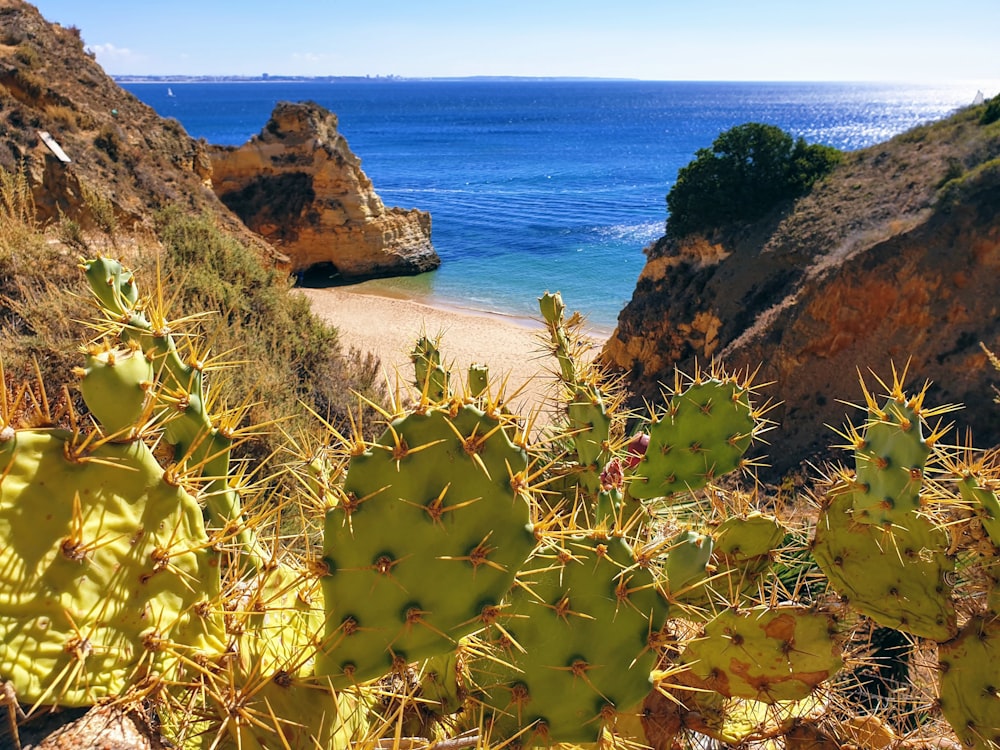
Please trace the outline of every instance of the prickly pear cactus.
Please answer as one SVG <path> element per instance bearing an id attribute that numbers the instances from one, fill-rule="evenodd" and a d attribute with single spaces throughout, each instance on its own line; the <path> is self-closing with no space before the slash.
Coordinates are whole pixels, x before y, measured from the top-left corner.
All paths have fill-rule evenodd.
<path id="1" fill-rule="evenodd" d="M 759 577 L 771 568 L 774 556 L 789 530 L 774 517 L 755 511 L 743 515 L 732 515 L 722 521 L 712 534 L 715 540 L 714 553 L 717 566 L 716 576 L 721 579 L 716 588 L 733 593 L 743 590 L 753 591 Z"/>
<path id="2" fill-rule="evenodd" d="M 668 497 L 703 487 L 715 478 L 739 468 L 753 440 L 764 428 L 759 412 L 751 403 L 751 388 L 737 378 L 721 376 L 711 373 L 707 378 L 698 373 L 691 384 L 683 390 L 678 386 L 661 413 L 655 414 L 649 427 L 649 445 L 635 469 L 627 490 L 633 497 L 641 499 Z"/>
<path id="3" fill-rule="evenodd" d="M 156 377 L 155 402 L 147 407 L 162 427 L 162 436 L 174 449 L 174 459 L 181 472 L 202 479 L 202 495 L 216 528 L 233 528 L 236 532 L 236 546 L 242 566 L 259 570 L 265 565 L 267 554 L 259 545 L 253 529 L 244 521 L 241 496 L 230 483 L 230 459 L 234 428 L 240 417 L 239 410 L 225 415 L 210 413 L 206 383 L 205 352 L 192 344 L 183 357 L 172 332 L 174 327 L 161 309 L 146 310 L 131 272 L 115 259 L 99 257 L 83 261 L 83 269 L 105 321 L 99 326 L 118 349 L 140 352 L 151 362 Z M 107 387 L 87 386 L 87 380 L 100 370 L 92 355 L 83 371 L 83 392 L 86 398 L 89 390 L 96 399 L 90 407 L 100 421 L 109 420 L 104 429 L 118 432 L 126 418 L 107 393 Z M 142 378 L 144 374 L 137 361 L 128 371 L 115 369 L 115 375 L 104 373 L 101 379 L 129 377 L 129 384 L 123 384 L 122 398 L 131 405 L 130 414 L 136 411 L 136 388 L 149 391 Z"/>
<path id="4" fill-rule="evenodd" d="M 370 695 L 357 691 L 338 691 L 314 673 L 315 643 L 322 634 L 322 609 L 316 618 L 301 618 L 301 607 L 284 612 L 277 597 L 251 594 L 239 603 L 253 607 L 253 612 L 229 611 L 230 644 L 227 654 L 203 671 L 198 682 L 183 690 L 171 689 L 160 716 L 170 737 L 183 748 L 249 748 L 257 750 L 280 747 L 343 748 L 367 740 L 370 730 Z M 310 633 L 295 629 L 307 622 L 315 627 Z"/>
<path id="5" fill-rule="evenodd" d="M 537 550 L 519 574 L 517 585 L 490 634 L 496 656 L 475 666 L 472 679 L 480 688 L 478 698 L 488 711 L 493 742 L 517 736 L 521 745 L 597 741 L 604 726 L 613 726 L 619 713 L 631 710 L 650 689 L 650 673 L 658 658 L 667 608 L 656 589 L 653 573 L 638 562 L 629 545 L 621 538 L 567 536 Z"/>
<path id="6" fill-rule="evenodd" d="M 766 559 L 780 544 L 787 531 L 783 524 L 775 518 L 755 510 L 744 515 L 733 515 L 722 521 L 713 533 L 716 554 L 729 560 L 734 564 L 739 564 Z"/>
<path id="7" fill-rule="evenodd" d="M 726 697 L 742 697 L 766 703 L 806 699 L 823 682 L 834 676 L 843 664 L 837 621 L 832 616 L 821 611 L 795 605 L 759 606 L 746 610 L 729 609 L 721 612 L 705 625 L 703 637 L 691 641 L 681 656 L 680 664 L 703 681 L 703 687 Z"/>
<path id="8" fill-rule="evenodd" d="M 789 748 L 832 737 L 874 748 L 897 743 L 891 716 L 839 716 L 843 634 L 810 554 L 842 601 L 882 625 L 939 641 L 941 711 L 968 747 L 995 747 L 1000 719 L 994 685 L 1000 594 L 998 471 L 943 458 L 922 395 L 905 396 L 896 373 L 884 400 L 866 395 L 866 420 L 845 432 L 855 464 L 824 492 L 811 545 L 760 509 L 756 498 L 714 480 L 751 464 L 745 451 L 768 425 L 749 380 L 716 369 L 677 379 L 665 405 L 646 418 L 623 409 L 621 392 L 589 359 L 558 293 L 539 300 L 561 387 L 562 416 L 537 431 L 503 410 L 484 366 L 471 368 L 464 388 L 443 366 L 436 342 L 423 338 L 414 351 L 417 404 L 389 415 L 381 438 L 345 440 L 332 428 L 321 451 L 296 453 L 300 487 L 289 497 L 262 480 L 261 501 L 239 492 L 229 464 L 239 420 L 209 410 L 207 353 L 194 335 L 180 337 L 119 262 L 100 257 L 83 264 L 102 315 L 100 343 L 86 348 L 80 388 L 98 427 L 72 430 L 21 428 L 6 391 L 0 392 L 0 682 L 11 681 L 18 699 L 35 704 L 85 705 L 108 698 L 153 701 L 171 740 L 184 748 L 402 747 L 405 732 L 427 733 L 420 744 L 473 739 L 439 734 L 469 727 L 479 747 L 606 742 L 666 747 L 688 731 L 734 745 L 782 739 Z M 312 533 L 325 523 L 322 557 L 306 532 L 289 544 L 277 536 L 284 509 L 293 509 Z"/>
<path id="9" fill-rule="evenodd" d="M 407 662 L 454 648 L 459 638 L 489 623 L 535 542 L 529 523 L 529 509 L 522 488 L 528 455 L 512 443 L 503 424 L 472 405 L 446 405 L 412 413 L 393 421 L 379 440 L 351 458 L 339 502 L 327 513 L 323 557 L 329 572 L 321 579 L 329 619 L 318 670 L 341 685 L 367 681 Z"/>
<path id="10" fill-rule="evenodd" d="M 665 594 L 671 602 L 700 601 L 705 598 L 704 584 L 709 575 L 708 569 L 712 556 L 714 541 L 713 536 L 686 529 L 668 542 L 660 557 L 660 567 L 663 574 Z"/>
<path id="11" fill-rule="evenodd" d="M 961 473 L 958 483 L 959 491 L 962 499 L 975 516 L 994 547 L 1000 548 L 1000 502 L 996 489 L 1000 484 L 997 478 L 988 478 L 977 472 L 968 470 Z"/>
<path id="12" fill-rule="evenodd" d="M 822 698 L 812 695 L 800 701 L 783 701 L 777 705 L 751 699 L 729 698 L 706 687 L 704 681 L 687 670 L 678 671 L 674 665 L 670 670 L 654 671 L 653 678 L 658 688 L 644 700 L 643 711 L 644 723 L 649 730 L 645 733 L 647 743 L 655 748 L 681 744 L 687 732 L 694 732 L 717 741 L 728 747 L 739 747 L 784 735 L 803 722 L 822 705 Z"/>
<path id="13" fill-rule="evenodd" d="M 920 493 L 930 446 L 941 436 L 937 431 L 923 439 L 920 423 L 934 412 L 922 409 L 923 391 L 910 398 L 903 393 L 900 375 L 896 374 L 883 408 L 877 406 L 875 397 L 863 387 L 870 416 L 860 431 L 850 425 L 844 434 L 855 452 L 858 473 L 855 477 L 845 476 L 828 490 L 818 518 L 812 552 L 831 585 L 855 608 L 881 625 L 939 641 L 946 641 L 957 633 L 957 616 L 951 596 L 954 559 L 949 553 L 951 542 L 947 529 L 936 520 L 932 508 L 926 508 Z"/>
<path id="14" fill-rule="evenodd" d="M 128 431 L 141 427 L 152 415 L 150 392 L 155 378 L 153 365 L 137 345 L 126 348 L 114 348 L 107 342 L 102 346 L 91 346 L 86 349 L 85 365 L 77 371 L 80 378 L 80 390 L 89 408 L 109 434 L 126 439 L 135 436 Z"/>
<path id="15" fill-rule="evenodd" d="M 222 615 L 212 607 L 220 595 L 219 561 L 203 525 L 201 507 L 161 468 L 143 442 L 111 443 L 63 430 L 10 430 L 0 442 L 0 643 L 0 676 L 11 681 L 22 702 L 80 706 L 118 695 L 151 674 L 164 674 L 183 682 L 185 665 L 214 658 L 226 651 Z"/>
<path id="16" fill-rule="evenodd" d="M 416 381 L 416 387 L 423 393 L 424 397 L 432 401 L 446 400 L 451 396 L 450 373 L 442 364 L 439 342 L 423 336 L 419 339 L 411 355 L 414 366 Z"/>
<path id="17" fill-rule="evenodd" d="M 1000 622 L 993 613 L 987 616 L 974 616 L 962 629 L 957 638 L 939 646 L 940 695 L 938 701 L 941 711 L 965 746 L 988 750 L 1000 746 L 1000 692 L 997 687 L 997 665 L 1000 661 Z"/>
<path id="18" fill-rule="evenodd" d="M 870 396 L 868 418 L 856 442 L 855 455 L 857 489 L 852 494 L 853 517 L 856 522 L 890 527 L 898 519 L 906 517 L 919 509 L 924 467 L 930 453 L 930 447 L 923 437 L 923 421 L 919 413 L 919 398 L 909 402 L 900 392 L 889 398 L 880 408 Z"/>
<path id="19" fill-rule="evenodd" d="M 572 467 L 571 483 L 561 495 L 571 507 L 589 517 L 589 522 L 594 526 L 608 521 L 607 515 L 615 513 L 615 508 L 608 504 L 601 509 L 602 518 L 595 518 L 597 495 L 602 491 L 602 475 L 612 457 L 609 447 L 613 420 L 611 414 L 614 408 L 615 399 L 609 395 L 602 373 L 590 362 L 584 362 L 585 345 L 578 333 L 575 322 L 567 322 L 564 318 L 566 308 L 560 293 L 545 293 L 539 300 L 539 309 L 546 324 L 550 349 L 558 364 L 557 376 L 563 387 L 562 405 L 565 411 L 565 424 L 566 442 L 573 447 L 567 451 L 570 458 L 563 462 Z"/>
<path id="20" fill-rule="evenodd" d="M 474 363 L 469 366 L 467 373 L 467 384 L 469 396 L 473 398 L 479 397 L 485 393 L 489 385 L 489 369 L 487 365 L 479 363 Z"/>
<path id="21" fill-rule="evenodd" d="M 938 641 L 948 640 L 956 634 L 957 617 L 951 598 L 950 574 L 954 569 L 954 560 L 947 555 L 949 539 L 946 531 L 923 516 L 913 515 L 901 520 L 888 529 L 854 521 L 854 493 L 849 490 L 834 491 L 828 497 L 816 527 L 812 554 L 832 586 L 850 605 L 879 624 Z"/>

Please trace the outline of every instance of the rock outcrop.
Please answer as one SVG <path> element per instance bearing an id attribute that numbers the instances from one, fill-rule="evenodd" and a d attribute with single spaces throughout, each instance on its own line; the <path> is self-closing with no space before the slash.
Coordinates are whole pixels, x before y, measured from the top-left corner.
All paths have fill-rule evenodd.
<path id="1" fill-rule="evenodd" d="M 330 266 L 343 280 L 422 273 L 435 268 L 441 263 L 431 243 L 431 219 L 427 212 L 385 207 L 339 129 L 336 116 L 317 104 L 278 103 L 263 131 L 241 147 L 214 147 L 211 153 L 213 186 L 220 199 L 251 228 L 276 245 L 291 258 L 293 270 L 306 270 L 319 265 Z"/>
<path id="2" fill-rule="evenodd" d="M 206 143 L 191 138 L 177 121 L 163 118 L 113 81 L 86 50 L 79 29 L 48 23 L 33 6 L 20 0 L 0 0 L 0 131 L 5 146 L 0 150 L 0 166 L 12 173 L 24 169 L 40 221 L 57 221 L 65 216 L 85 229 L 113 230 L 120 234 L 151 229 L 155 210 L 169 206 L 195 214 L 208 213 L 240 240 L 281 264 L 282 255 L 249 230 L 218 199 L 209 186 L 211 165 Z M 42 134 L 47 132 L 70 160 L 64 163 L 45 142 Z"/>
<path id="3" fill-rule="evenodd" d="M 963 403 L 967 408 L 954 420 L 972 428 L 978 446 L 1000 443 L 1000 406 L 992 402 L 1000 376 L 988 363 L 980 344 L 1000 350 L 1000 123 L 981 125 L 981 107 L 965 110 L 940 123 L 922 126 L 883 144 L 851 154 L 807 196 L 754 224 L 677 241 L 665 237 L 646 249 L 647 261 L 633 296 L 603 352 L 604 359 L 628 370 L 635 393 L 647 397 L 672 380 L 675 366 L 685 371 L 716 358 L 731 368 L 760 368 L 759 381 L 774 381 L 765 394 L 781 404 L 772 414 L 780 427 L 766 435 L 768 462 L 779 471 L 821 454 L 830 443 L 842 442 L 826 425 L 841 426 L 850 404 L 859 402 L 858 370 L 878 390 L 869 368 L 885 380 L 909 364 L 909 386 L 933 381 L 928 403 Z"/>

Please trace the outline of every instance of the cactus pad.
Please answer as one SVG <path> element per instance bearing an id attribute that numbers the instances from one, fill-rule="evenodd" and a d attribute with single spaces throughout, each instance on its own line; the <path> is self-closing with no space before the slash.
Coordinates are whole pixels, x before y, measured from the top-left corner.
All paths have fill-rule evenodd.
<path id="1" fill-rule="evenodd" d="M 716 565 L 716 576 L 728 578 L 728 592 L 731 596 L 741 591 L 755 593 L 758 577 L 769 568 L 776 550 L 781 546 L 788 531 L 783 524 L 774 518 L 755 511 L 744 515 L 736 515 L 726 518 L 712 533 L 715 540 L 713 559 Z M 723 588 L 721 582 L 718 587 Z"/>
<path id="2" fill-rule="evenodd" d="M 705 625 L 703 638 L 691 642 L 681 656 L 681 663 L 704 683 L 703 687 L 727 697 L 747 698 L 767 703 L 805 699 L 823 682 L 838 672 L 842 666 L 842 656 L 834 619 L 823 612 L 795 605 L 756 608 L 746 610 L 727 609 L 721 612 Z"/>
<path id="3" fill-rule="evenodd" d="M 103 309 L 107 311 L 108 315 L 122 322 L 128 320 L 139 299 L 138 289 L 132 271 L 126 268 L 117 260 L 105 257 L 84 260 L 83 268 L 91 288 Z"/>
<path id="4" fill-rule="evenodd" d="M 630 546 L 620 539 L 595 539 L 571 537 L 536 551 L 518 577 L 518 582 L 493 633 L 493 643 L 498 649 L 497 660 L 473 671 L 473 678 L 482 690 L 481 701 L 493 715 L 493 739 L 510 738 L 527 728 L 531 741 L 522 737 L 524 744 L 559 742 L 594 742 L 600 735 L 602 726 L 612 722 L 617 712 L 632 709 L 650 690 L 650 673 L 657 660 L 660 631 L 668 610 L 656 590 L 651 572 L 635 563 Z"/>
<path id="5" fill-rule="evenodd" d="M 881 409 L 870 408 L 863 435 L 855 450 L 856 474 L 858 489 L 853 495 L 854 521 L 889 527 L 902 517 L 919 509 L 924 466 L 931 451 L 922 434 L 922 419 L 901 393 L 888 399 Z"/>
<path id="6" fill-rule="evenodd" d="M 910 514 L 903 516 L 889 529 L 854 521 L 855 492 L 841 488 L 831 493 L 817 523 L 813 548 L 814 558 L 835 590 L 847 599 L 851 605 L 880 625 L 905 631 L 918 636 L 944 642 L 956 634 L 956 613 L 950 598 L 951 587 L 946 577 L 954 568 L 954 561 L 945 554 L 950 544 L 947 532 L 923 515 Z"/>
<path id="7" fill-rule="evenodd" d="M 172 485 L 144 443 L 102 444 L 85 451 L 74 441 L 79 437 L 63 431 L 21 430 L 0 444 L 0 644 L 0 676 L 12 681 L 21 700 L 75 706 L 118 694 L 148 673 L 170 674 L 181 658 L 191 660 L 223 653 L 224 641 L 221 618 L 211 607 L 221 591 L 217 556 L 208 545 L 200 507 L 183 489 Z"/>
<path id="8" fill-rule="evenodd" d="M 517 569 L 534 547 L 527 502 L 515 486 L 527 467 L 527 454 L 512 444 L 501 423 L 469 404 L 453 408 L 432 408 L 397 419 L 369 450 L 351 458 L 340 501 L 327 515 L 323 556 L 330 572 L 322 579 L 327 615 L 327 635 L 319 662 L 320 673 L 331 675 L 340 684 L 372 679 L 403 663 L 454 648 L 457 639 L 482 626 L 510 587 Z"/>
<path id="9" fill-rule="evenodd" d="M 123 433 L 141 421 L 148 400 L 147 391 L 154 378 L 153 365 L 139 349 L 120 349 L 107 346 L 103 348 L 94 347 L 87 350 L 84 368 L 79 371 L 81 375 L 80 389 L 87 406 L 109 434 Z"/>
<path id="10" fill-rule="evenodd" d="M 629 491 L 632 496 L 641 499 L 649 499 L 697 489 L 704 486 L 715 478 L 738 468 L 755 435 L 760 429 L 755 412 L 750 402 L 750 390 L 733 379 L 709 378 L 693 383 L 685 390 L 671 397 L 665 412 L 649 425 L 649 444 L 643 457 L 635 468 Z"/>
<path id="11" fill-rule="evenodd" d="M 716 555 L 726 558 L 736 564 L 745 563 L 768 557 L 781 543 L 787 530 L 777 519 L 755 511 L 743 516 L 731 516 L 722 522 L 713 533 Z"/>
<path id="12" fill-rule="evenodd" d="M 414 367 L 417 388 L 428 399 L 435 401 L 447 400 L 451 395 L 449 371 L 443 366 L 437 340 L 432 340 L 426 337 L 421 337 L 416 344 L 411 356 Z"/>
<path id="13" fill-rule="evenodd" d="M 971 510 L 979 519 L 990 540 L 994 546 L 1000 548 L 1000 500 L 994 487 L 996 480 L 988 481 L 970 472 L 964 474 L 960 479 L 958 485 L 961 497 Z"/>
<path id="14" fill-rule="evenodd" d="M 708 576 L 708 568 L 712 555 L 714 541 L 712 536 L 696 532 L 691 529 L 680 533 L 669 542 L 661 561 L 661 567 L 666 579 L 666 596 L 672 601 L 686 601 L 703 599 L 705 592 L 702 585 Z"/>
<path id="15" fill-rule="evenodd" d="M 984 750 L 995 748 L 1000 744 L 1000 691 L 997 678 L 997 665 L 1000 661 L 1000 623 L 993 614 L 987 617 L 975 616 L 965 625 L 957 638 L 939 647 L 940 692 L 938 704 L 964 746 Z"/>

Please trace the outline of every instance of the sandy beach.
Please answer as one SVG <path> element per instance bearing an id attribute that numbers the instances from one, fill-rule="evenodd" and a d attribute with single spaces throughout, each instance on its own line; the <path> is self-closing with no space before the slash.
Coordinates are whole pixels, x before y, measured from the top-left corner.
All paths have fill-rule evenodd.
<path id="1" fill-rule="evenodd" d="M 298 291 L 308 298 L 315 313 L 338 328 L 344 348 L 354 347 L 377 354 L 391 382 L 395 382 L 397 371 L 405 383 L 412 378 L 411 351 L 419 336 L 440 337 L 443 359 L 452 365 L 453 372 L 464 374 L 471 363 L 486 363 L 489 367 L 491 379 L 507 377 L 507 397 L 523 386 L 522 392 L 508 401 L 522 413 L 542 405 L 553 380 L 547 373 L 554 360 L 546 350 L 544 341 L 545 329 L 540 321 L 491 314 L 455 307 L 437 307 L 413 300 L 359 292 L 349 287 L 303 288 Z M 592 335 L 596 351 L 604 340 Z"/>

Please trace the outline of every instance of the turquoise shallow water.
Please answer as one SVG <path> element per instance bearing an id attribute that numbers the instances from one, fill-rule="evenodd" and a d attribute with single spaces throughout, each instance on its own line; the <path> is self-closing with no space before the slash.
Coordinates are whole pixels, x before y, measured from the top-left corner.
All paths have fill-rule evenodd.
<path id="1" fill-rule="evenodd" d="M 537 295 L 546 290 L 560 290 L 570 307 L 582 311 L 596 330 L 609 333 L 632 292 L 644 262 L 643 248 L 661 236 L 666 216 L 665 197 L 679 169 L 726 128 L 749 121 L 771 123 L 807 140 L 852 150 L 882 141 L 917 124 L 942 117 L 971 102 L 976 90 L 963 85 L 922 87 L 881 84 L 739 83 L 521 80 L 517 81 L 403 81 L 270 83 L 170 83 L 171 97 L 166 83 L 129 83 L 125 87 L 160 113 L 178 119 L 190 134 L 216 144 L 241 144 L 262 129 L 276 101 L 314 100 L 338 114 L 340 127 L 385 204 L 429 210 L 433 220 L 433 242 L 443 262 L 440 270 L 416 277 L 365 283 L 371 290 L 491 312 L 534 318 Z"/>

